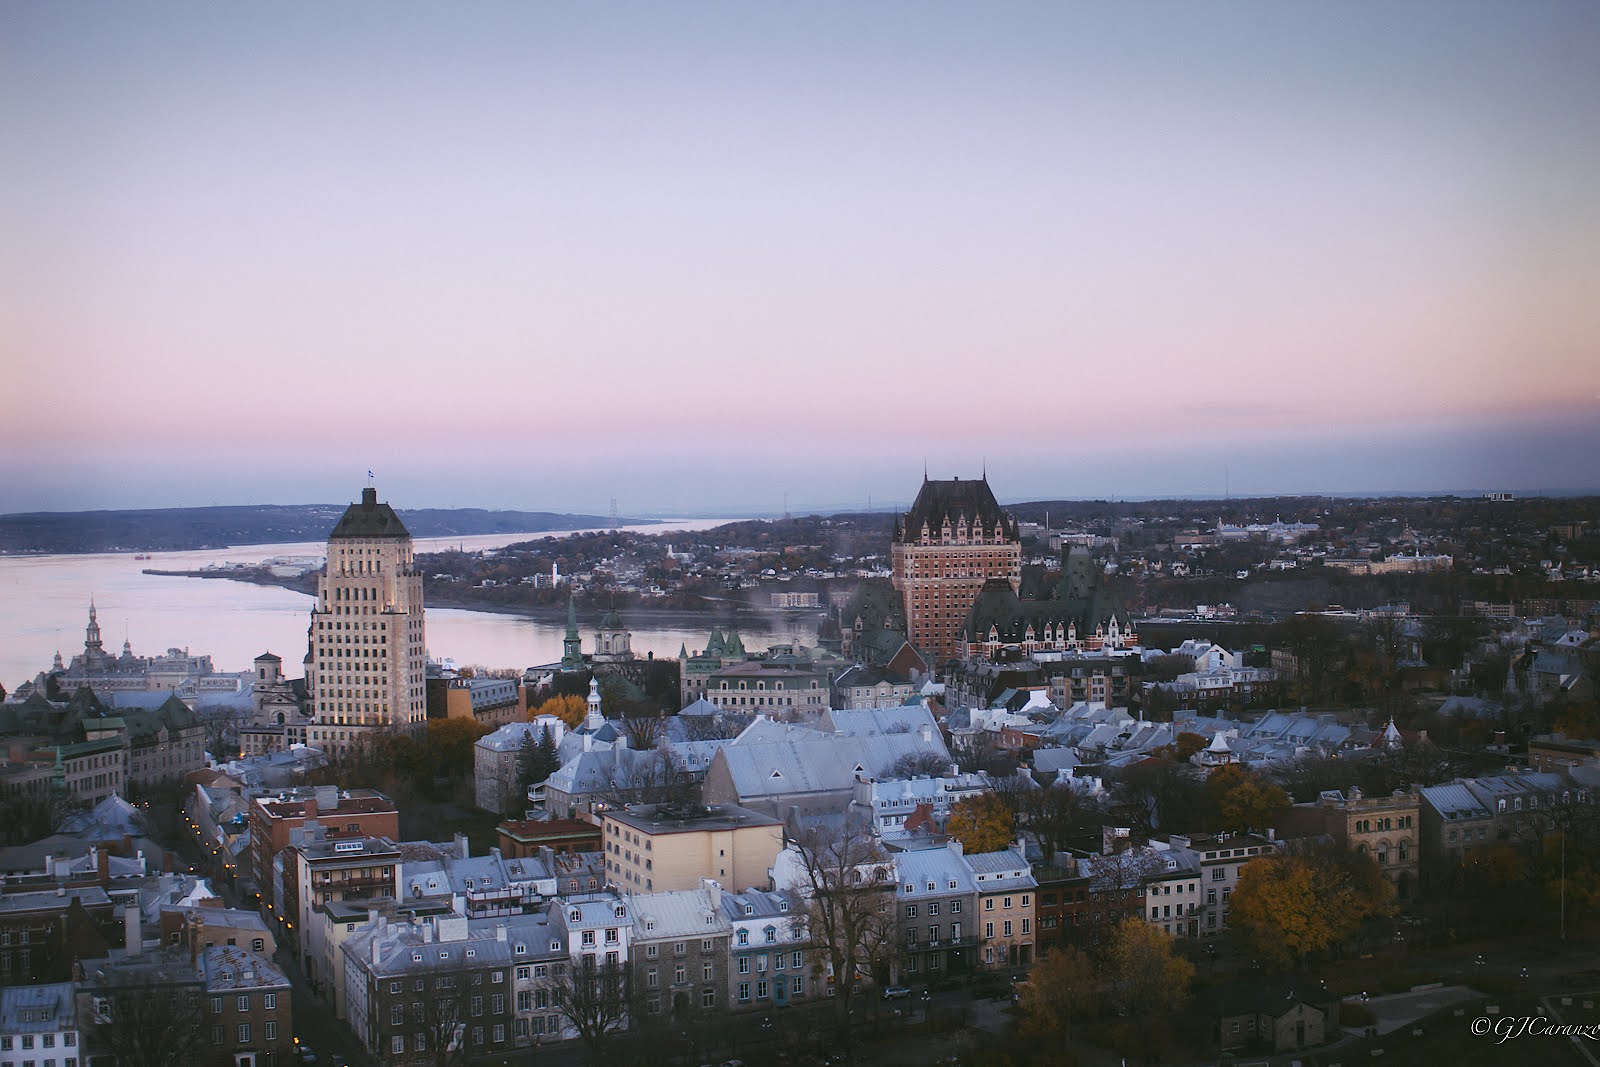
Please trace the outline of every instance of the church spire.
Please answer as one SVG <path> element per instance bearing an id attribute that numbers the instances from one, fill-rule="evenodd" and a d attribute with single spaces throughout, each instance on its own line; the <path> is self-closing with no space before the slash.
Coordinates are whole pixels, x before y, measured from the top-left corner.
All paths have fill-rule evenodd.
<path id="1" fill-rule="evenodd" d="M 97 613 L 94 601 L 92 597 L 89 615 L 89 622 L 86 629 L 85 652 L 99 652 L 103 651 L 100 628 L 97 621 Z"/>
<path id="2" fill-rule="evenodd" d="M 569 594 L 568 620 L 563 645 L 563 654 L 561 664 L 563 671 L 575 671 L 583 669 L 584 663 L 581 648 L 581 637 L 579 633 L 575 608 L 575 598 Z"/>

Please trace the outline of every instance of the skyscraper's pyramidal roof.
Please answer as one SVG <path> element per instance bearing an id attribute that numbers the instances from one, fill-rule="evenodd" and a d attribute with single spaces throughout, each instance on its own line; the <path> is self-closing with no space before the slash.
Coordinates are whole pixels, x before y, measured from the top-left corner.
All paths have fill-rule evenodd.
<path id="1" fill-rule="evenodd" d="M 349 506 L 331 533 L 329 538 L 383 538 L 406 539 L 410 534 L 392 507 L 387 502 L 378 502 L 375 487 L 368 487 L 363 490 L 362 500 Z"/>

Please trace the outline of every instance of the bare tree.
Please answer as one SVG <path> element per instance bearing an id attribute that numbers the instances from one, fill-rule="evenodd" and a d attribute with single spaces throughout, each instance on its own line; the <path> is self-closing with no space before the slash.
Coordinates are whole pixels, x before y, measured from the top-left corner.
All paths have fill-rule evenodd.
<path id="1" fill-rule="evenodd" d="M 225 761 L 239 755 L 239 733 L 240 726 L 247 725 L 251 717 L 248 710 L 227 708 L 207 711 L 199 720 L 204 729 L 204 740 L 206 749 L 217 761 Z"/>
<path id="2" fill-rule="evenodd" d="M 665 733 L 665 713 L 646 703 L 629 701 L 623 704 L 618 722 L 631 748 L 642 751 L 654 748 Z"/>
<path id="3" fill-rule="evenodd" d="M 466 1035 L 469 1017 L 469 1004 L 471 972 L 457 967 L 429 967 L 424 973 L 427 988 L 412 1001 L 409 1009 L 410 1021 L 424 1037 L 429 1055 L 435 1067 L 458 1067 L 465 1062 L 468 1054 Z"/>
<path id="4" fill-rule="evenodd" d="M 587 1051 L 591 1063 L 598 1062 L 602 1048 L 610 1036 L 626 1027 L 629 1019 L 631 987 L 626 970 L 620 964 L 606 963 L 597 965 L 592 955 L 583 955 L 582 961 L 563 968 L 555 983 L 556 1000 L 563 1017 L 577 1032 Z"/>
<path id="5" fill-rule="evenodd" d="M 200 1007 L 201 986 L 197 982 L 183 985 L 160 985 L 101 987 L 90 986 L 88 994 L 92 999 L 92 1026 L 97 1042 L 112 1053 L 116 1063 L 125 1067 L 184 1067 L 194 1061 L 196 1049 L 200 1047 L 204 1017 Z"/>
<path id="6" fill-rule="evenodd" d="M 949 761 L 937 753 L 925 750 L 919 750 L 906 753 L 900 756 L 891 767 L 886 777 L 893 779 L 909 779 L 922 775 L 930 777 L 941 777 L 947 775 L 950 769 Z"/>
<path id="7" fill-rule="evenodd" d="M 999 743 L 999 734 L 994 731 L 981 729 L 954 735 L 953 753 L 962 769 L 969 772 L 985 771 L 1007 773 L 1016 766 L 1016 760 L 1003 751 Z"/>
<path id="8" fill-rule="evenodd" d="M 1100 805 L 1079 791 L 1063 784 L 1022 792 L 1018 821 L 1033 833 L 1046 863 L 1050 862 L 1056 851 L 1067 848 L 1074 836 L 1100 823 L 1103 812 Z"/>
<path id="9" fill-rule="evenodd" d="M 799 922 L 810 939 L 814 961 L 830 972 L 835 994 L 835 1020 L 841 1032 L 848 1040 L 848 1019 L 857 976 L 869 975 L 890 956 L 894 943 L 893 891 L 895 887 L 891 861 L 867 825 L 846 820 L 836 823 L 815 822 L 797 832 L 792 843 L 806 881 L 807 906 Z"/>
<path id="10" fill-rule="evenodd" d="M 668 745 L 649 750 L 615 749 L 609 754 L 612 758 L 605 772 L 605 782 L 596 792 L 598 797 L 610 806 L 620 807 L 632 804 L 689 803 L 698 801 L 698 790 L 692 774 L 681 762 Z"/>
<path id="11" fill-rule="evenodd" d="M 751 723 L 753 717 L 733 712 L 724 711 L 714 715 L 681 715 L 676 718 L 684 740 L 692 741 L 719 740 L 735 737 Z"/>

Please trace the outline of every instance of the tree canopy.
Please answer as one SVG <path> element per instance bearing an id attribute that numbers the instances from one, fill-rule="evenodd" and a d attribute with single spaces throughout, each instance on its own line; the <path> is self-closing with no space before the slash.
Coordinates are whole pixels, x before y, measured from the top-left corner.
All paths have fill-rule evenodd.
<path id="1" fill-rule="evenodd" d="M 1128 1015 L 1159 1015 L 1173 1011 L 1187 998 L 1195 967 L 1190 961 L 1174 953 L 1174 939 L 1139 915 L 1129 915 L 1115 927 L 1105 948 L 1102 963 L 1106 989 L 1119 1012 Z"/>
<path id="2" fill-rule="evenodd" d="M 1206 787 L 1208 797 L 1215 810 L 1219 829 L 1237 832 L 1260 830 L 1273 825 L 1276 818 L 1289 808 L 1290 802 L 1286 791 L 1271 780 L 1238 764 L 1226 764 L 1213 770 L 1207 778 Z"/>
<path id="3" fill-rule="evenodd" d="M 587 701 L 581 696 L 570 694 L 560 694 L 548 698 L 530 709 L 528 716 L 530 721 L 540 715 L 552 715 L 564 722 L 569 728 L 575 728 L 581 724 L 587 713 Z"/>
<path id="4" fill-rule="evenodd" d="M 1089 957 L 1076 947 L 1063 947 L 1055 949 L 1040 957 L 1029 971 L 1028 981 L 1020 990 L 1020 1004 L 1024 1028 L 1040 1036 L 1058 1036 L 1065 1045 L 1070 1045 L 1072 1019 L 1087 1012 L 1095 997 L 1097 976 Z"/>
<path id="5" fill-rule="evenodd" d="M 1231 898 L 1230 924 L 1241 941 L 1262 960 L 1278 966 L 1301 965 L 1309 955 L 1329 949 L 1355 933 L 1365 920 L 1385 911 L 1395 892 L 1384 878 L 1375 863 L 1368 857 L 1339 846 L 1322 846 L 1284 855 L 1266 856 L 1251 861 L 1241 869 L 1238 884 Z"/>
<path id="6" fill-rule="evenodd" d="M 961 843 L 968 854 L 1001 851 L 1011 846 L 1015 839 L 1016 824 L 1013 812 L 1003 798 L 992 792 L 986 792 L 960 799 L 951 806 L 946 827 L 947 833 Z"/>

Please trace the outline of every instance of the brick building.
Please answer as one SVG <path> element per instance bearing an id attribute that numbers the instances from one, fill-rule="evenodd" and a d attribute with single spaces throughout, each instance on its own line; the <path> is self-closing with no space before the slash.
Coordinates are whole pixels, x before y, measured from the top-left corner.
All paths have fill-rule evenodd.
<path id="1" fill-rule="evenodd" d="M 975 481 L 925 479 L 911 509 L 896 519 L 891 547 L 892 585 L 902 600 L 908 640 L 939 663 L 955 655 L 958 636 L 973 604 L 988 579 L 1003 579 L 1015 594 L 1021 583 L 1020 540 L 1015 517 L 1002 511 L 985 478 Z"/>
<path id="2" fill-rule="evenodd" d="M 367 789 L 341 790 L 333 785 L 310 788 L 298 788 L 255 798 L 250 804 L 249 817 L 251 840 L 250 871 L 264 911 L 277 909 L 282 888 L 273 886 L 273 861 L 290 842 L 291 831 L 302 827 L 308 819 L 317 819 L 330 836 L 375 837 L 399 838 L 398 813 L 393 803 L 379 791 Z"/>

